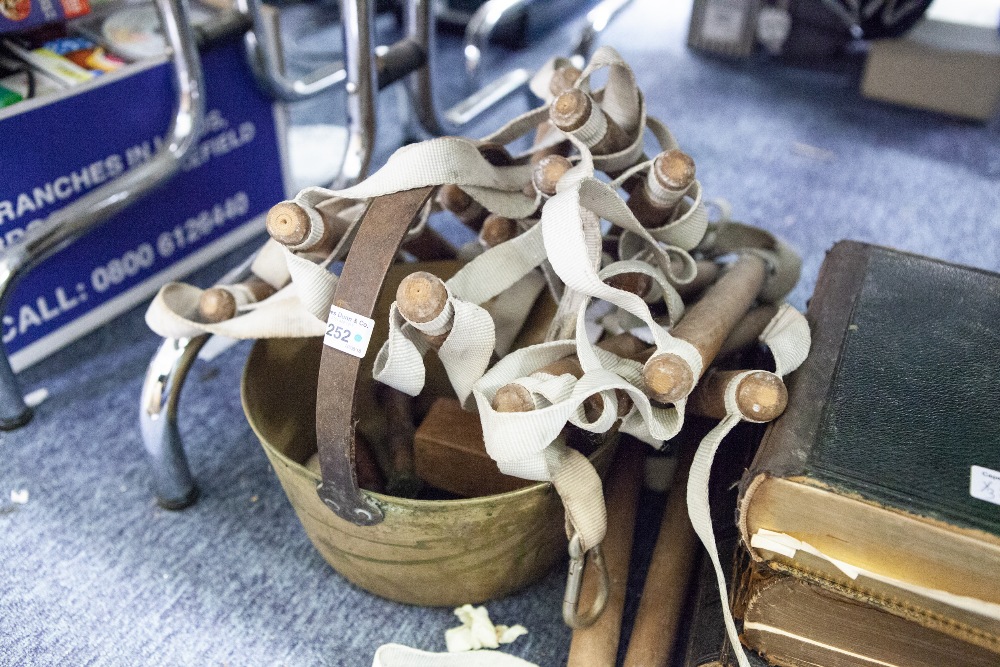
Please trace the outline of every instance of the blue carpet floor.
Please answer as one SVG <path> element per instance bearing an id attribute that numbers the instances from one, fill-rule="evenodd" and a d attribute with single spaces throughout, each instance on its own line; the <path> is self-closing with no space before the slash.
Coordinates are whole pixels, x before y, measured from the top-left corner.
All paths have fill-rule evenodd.
<path id="1" fill-rule="evenodd" d="M 377 645 L 392 641 L 443 651 L 443 631 L 455 621 L 449 609 L 420 609 L 383 601 L 352 586 L 329 568 L 309 543 L 241 412 L 238 385 L 247 343 L 193 369 L 181 406 L 181 429 L 203 497 L 184 512 L 168 512 L 154 505 L 137 424 L 138 398 L 145 367 L 160 341 L 144 326 L 142 305 L 20 375 L 27 390 L 46 388 L 51 394 L 27 429 L 0 435 L 0 665 L 330 665 L 367 666 Z M 686 4 L 637 0 L 600 40 L 617 47 L 635 69 L 652 113 L 666 122 L 695 161 L 707 195 L 728 198 L 739 219 L 775 231 L 803 253 L 803 278 L 789 300 L 803 308 L 826 250 L 838 239 L 850 238 L 892 246 L 992 270 L 1000 270 L 1000 122 L 979 125 L 867 101 L 858 94 L 859 63 L 849 60 L 822 71 L 779 66 L 763 59 L 738 64 L 699 56 L 685 49 Z M 547 667 L 565 663 L 570 635 L 558 616 L 564 575 L 559 570 L 529 590 L 488 605 L 497 623 L 523 623 L 531 632 L 506 650 Z M 289 30 L 298 30 L 288 61 L 305 68 L 337 47 L 337 40 L 307 35 L 320 10 L 296 9 Z M 540 64 L 546 52 L 564 52 L 574 31 L 557 31 L 526 51 L 496 53 L 503 66 Z M 438 81 L 445 107 L 464 93 L 457 37 L 441 37 L 441 61 L 453 74 Z M 336 122 L 336 95 L 293 108 L 295 123 Z M 207 285 L 250 251 L 249 245 L 191 276 L 193 283 Z M 389 120 L 378 140 L 375 163 L 382 163 L 404 136 L 401 124 Z M 527 106 L 517 98 L 467 132 L 480 135 Z M 387 119 L 397 113 L 396 92 L 382 94 Z M 27 504 L 7 504 L 10 489 L 29 490 Z M 646 525 L 655 521 L 656 498 L 647 497 Z"/>

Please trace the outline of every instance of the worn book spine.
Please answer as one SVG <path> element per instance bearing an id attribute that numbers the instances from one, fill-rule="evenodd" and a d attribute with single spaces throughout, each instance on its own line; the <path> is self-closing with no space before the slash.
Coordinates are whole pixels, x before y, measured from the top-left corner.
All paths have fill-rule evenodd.
<path id="1" fill-rule="evenodd" d="M 908 667 L 996 667 L 999 657 L 993 652 L 888 612 L 882 604 L 849 588 L 825 582 L 782 574 L 747 560 L 744 573 L 736 576 L 741 583 L 743 630 L 740 637 L 745 644 L 767 658 L 769 663 L 783 667 L 795 667 L 821 665 L 825 667 L 870 667 L 874 665 L 904 665 Z"/>

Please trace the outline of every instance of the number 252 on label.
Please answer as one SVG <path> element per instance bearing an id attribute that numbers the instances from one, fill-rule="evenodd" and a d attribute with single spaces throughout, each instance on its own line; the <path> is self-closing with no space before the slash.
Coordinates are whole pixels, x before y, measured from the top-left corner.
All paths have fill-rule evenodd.
<path id="1" fill-rule="evenodd" d="M 324 341 L 326 345 L 360 358 L 365 357 L 374 326 L 374 320 L 336 306 L 331 306 Z"/>

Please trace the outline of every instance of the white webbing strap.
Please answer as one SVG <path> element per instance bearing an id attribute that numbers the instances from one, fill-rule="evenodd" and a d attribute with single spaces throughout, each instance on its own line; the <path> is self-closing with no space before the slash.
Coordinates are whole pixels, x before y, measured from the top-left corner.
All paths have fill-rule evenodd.
<path id="1" fill-rule="evenodd" d="M 537 665 L 511 655 L 491 650 L 484 650 L 455 653 L 432 653 L 397 644 L 385 644 L 376 649 L 372 667 L 539 667 Z"/>
<path id="2" fill-rule="evenodd" d="M 424 368 L 422 358 L 428 347 L 424 337 L 447 333 L 447 337 L 437 352 L 459 400 L 464 405 L 474 382 L 485 372 L 495 345 L 493 319 L 482 307 L 454 297 L 449 288 L 448 299 L 444 309 L 438 317 L 426 323 L 408 322 L 400 312 L 395 302 L 391 305 L 389 337 L 375 359 L 373 375 L 375 379 L 412 396 L 419 394 L 424 384 Z"/>
<path id="3" fill-rule="evenodd" d="M 688 513 L 693 527 L 706 549 L 714 568 L 717 579 L 728 637 L 741 667 L 749 667 L 749 662 L 741 646 L 729 604 L 727 577 L 720 560 L 714 533 L 709 503 L 709 479 L 713 461 L 722 440 L 743 418 L 737 406 L 736 394 L 740 381 L 755 371 L 749 371 L 735 376 L 726 387 L 725 400 L 727 415 L 701 442 L 693 460 L 688 479 L 687 494 Z M 810 345 L 810 335 L 808 325 L 803 315 L 787 304 L 783 304 L 759 339 L 770 348 L 776 363 L 777 375 L 782 376 L 795 370 L 807 356 Z"/>
<path id="4" fill-rule="evenodd" d="M 487 311 L 493 319 L 495 330 L 495 340 L 494 349 L 499 357 L 507 354 L 524 326 L 539 295 L 547 284 L 540 271 L 530 271 L 508 289 L 482 304 L 483 309 Z"/>
<path id="5" fill-rule="evenodd" d="M 649 327 L 659 353 L 672 352 L 686 361 L 695 377 L 700 376 L 702 361 L 696 349 L 685 341 L 674 338 L 653 319 L 647 303 L 637 295 L 606 285 L 594 265 L 583 210 L 589 211 L 622 226 L 634 229 L 639 236 L 645 232 L 614 190 L 593 178 L 593 166 L 584 146 L 581 161 L 560 180 L 556 193 L 544 206 L 540 225 L 547 255 L 553 267 L 568 288 L 586 296 L 578 312 L 575 341 L 547 343 L 511 353 L 485 374 L 473 387 L 483 426 L 487 450 L 504 473 L 536 480 L 550 480 L 562 474 L 561 465 L 590 466 L 581 456 L 578 462 L 560 454 L 560 444 L 553 444 L 567 422 L 593 432 L 609 431 L 617 415 L 616 388 L 629 393 L 636 407 L 622 425 L 631 432 L 640 433 L 647 441 L 668 439 L 676 435 L 682 423 L 683 402 L 673 409 L 653 408 L 641 388 L 634 361 L 624 364 L 622 370 L 633 382 L 605 366 L 619 367 L 625 360 L 592 347 L 586 337 L 585 310 L 590 298 L 600 298 L 634 315 Z M 530 412 L 500 413 L 493 410 L 491 402 L 500 386 L 528 377 L 539 368 L 576 351 L 584 374 L 572 387 L 569 397 L 540 391 L 532 392 L 551 404 Z M 588 475 L 572 474 L 558 486 L 574 531 L 580 536 L 584 551 L 600 543 L 606 529 L 602 494 L 596 471 Z M 598 392 L 604 400 L 604 412 L 594 423 L 587 423 L 582 407 L 584 400 Z M 579 492 L 569 487 L 575 481 L 589 486 Z M 662 264 L 670 271 L 671 259 L 662 252 Z M 529 389 L 554 388 L 535 381 Z M 689 281 L 687 265 L 679 273 Z M 682 248 L 677 252 L 688 257 L 693 270 L 693 261 Z M 666 295 L 674 292 L 667 286 L 661 287 Z M 650 245 L 660 247 L 646 234 Z"/>
<path id="6" fill-rule="evenodd" d="M 257 251 L 250 265 L 250 272 L 263 280 L 276 289 L 284 287 L 291 278 L 284 256 L 283 247 L 278 243 L 270 239 Z"/>
<path id="7" fill-rule="evenodd" d="M 484 137 L 482 141 L 506 145 L 520 137 L 536 130 L 539 124 L 547 120 L 549 116 L 549 103 L 546 103 L 516 117 L 491 134 Z M 554 133 L 558 137 L 562 138 L 558 133 Z"/>
<path id="8" fill-rule="evenodd" d="M 628 133 L 635 132 L 640 126 L 641 95 L 631 68 L 614 48 L 607 46 L 601 46 L 594 53 L 574 86 L 585 91 L 589 90 L 590 77 L 597 71 L 605 68 L 609 69 L 607 83 L 601 91 L 601 104 L 608 116 Z"/>
<path id="9" fill-rule="evenodd" d="M 481 305 L 495 298 L 493 309 L 505 309 L 504 345 L 508 346 L 523 324 L 543 283 L 539 275 L 526 279 L 545 258 L 540 227 L 536 225 L 524 233 L 477 256 L 446 282 L 449 296 L 443 316 L 454 311 L 454 319 L 448 335 L 438 354 L 460 401 L 465 405 L 474 384 L 485 371 L 496 345 L 495 321 Z M 393 303 L 391 311 L 389 337 L 375 359 L 374 378 L 412 396 L 422 391 L 424 380 L 423 354 L 428 350 L 422 332 L 433 335 L 449 330 L 436 320 L 426 324 L 407 322 Z M 515 290 L 510 289 L 519 282 L 525 284 Z"/>
<path id="10" fill-rule="evenodd" d="M 325 331 L 325 310 L 319 318 L 308 304 L 312 299 L 303 302 L 299 294 L 313 296 L 313 289 L 321 289 L 336 281 L 336 277 L 324 268 L 290 253 L 275 241 L 269 240 L 260 250 L 251 265 L 251 272 L 278 289 L 276 293 L 259 302 L 239 304 L 237 317 L 217 323 L 201 322 L 198 313 L 198 303 L 204 290 L 184 283 L 168 283 L 161 288 L 147 310 L 145 317 L 148 326 L 160 336 L 171 338 L 188 338 L 208 333 L 239 339 L 322 336 Z M 308 277 L 298 278 L 296 272 Z M 289 283 L 290 278 L 298 282 Z M 309 265 L 305 269 L 300 264 Z"/>
<path id="11" fill-rule="evenodd" d="M 793 249 L 768 231 L 723 218 L 720 222 L 710 224 L 699 250 L 715 256 L 733 253 L 751 252 L 764 258 L 771 270 L 760 293 L 760 300 L 770 303 L 778 303 L 792 290 L 800 277 L 801 269 L 801 259 Z M 718 202 L 724 216 L 728 217 L 728 203 Z"/>
<path id="12" fill-rule="evenodd" d="M 292 278 L 292 282 L 306 311 L 318 320 L 325 322 L 336 290 L 337 276 L 327 269 L 328 262 L 317 264 L 311 261 L 286 250 L 286 262 Z"/>
<path id="13" fill-rule="evenodd" d="M 680 295 L 661 270 L 644 262 L 629 260 L 621 260 L 609 264 L 599 271 L 599 277 L 604 281 L 619 275 L 632 273 L 644 275 L 652 279 L 653 285 L 648 295 L 643 298 L 645 302 L 652 303 L 661 298 L 667 307 L 669 321 L 671 325 L 676 324 L 684 314 L 685 306 Z"/>
<path id="14" fill-rule="evenodd" d="M 656 240 L 688 249 L 693 248 L 701 242 L 709 226 L 709 216 L 703 200 L 703 192 L 700 182 L 695 180 L 686 194 L 692 201 L 682 200 L 677 204 L 677 210 L 672 220 L 658 227 L 648 228 L 648 234 Z M 633 232 L 627 231 L 620 236 L 619 247 L 620 257 L 634 257 L 646 248 L 643 239 L 637 238 Z M 648 165 L 653 165 L 651 160 Z"/>
<path id="15" fill-rule="evenodd" d="M 536 209 L 536 199 L 525 196 L 522 191 L 524 184 L 530 181 L 533 166 L 529 164 L 517 164 L 497 167 L 489 163 L 478 148 L 480 142 L 457 137 L 442 137 L 399 148 L 388 160 L 384 166 L 360 183 L 344 190 L 334 191 L 317 188 L 328 196 L 363 199 L 429 186 L 453 184 L 458 186 L 489 211 L 513 219 L 529 217 Z M 525 122 L 524 131 L 534 128 Z"/>
<path id="16" fill-rule="evenodd" d="M 552 340 L 572 338 L 575 334 L 576 324 L 576 318 L 582 304 L 589 299 L 587 295 L 570 287 L 565 287 L 545 339 Z M 602 260 L 602 234 L 599 217 L 586 209 L 580 211 L 580 218 L 586 250 L 586 257 L 595 270 L 599 268 Z"/>
<path id="17" fill-rule="evenodd" d="M 599 476 L 584 457 L 567 454 L 558 436 L 568 422 L 592 432 L 608 432 L 617 418 L 617 390 L 627 391 L 635 406 L 622 425 L 623 430 L 640 434 L 650 443 L 671 438 L 679 431 L 683 421 L 683 403 L 672 408 L 653 407 L 641 388 L 641 366 L 590 345 L 586 332 L 583 303 L 578 317 L 575 341 L 557 341 L 515 351 L 496 364 L 472 387 L 482 422 L 487 451 L 504 473 L 530 479 L 560 481 L 556 487 L 565 505 L 572 532 L 580 537 L 582 547 L 585 551 L 602 542 L 606 529 L 606 518 Z M 691 344 L 673 338 L 654 322 L 644 301 L 635 295 L 607 286 L 595 272 L 594 278 L 612 299 L 629 306 L 629 310 L 644 320 L 653 330 L 661 349 L 676 352 L 700 372 L 701 358 Z M 492 400 L 500 386 L 517 381 L 530 391 L 539 409 L 527 412 L 496 412 L 492 406 Z M 573 352 L 577 353 L 584 374 L 578 381 L 567 375 L 554 378 L 534 373 L 540 368 Z M 605 408 L 594 422 L 587 421 L 582 404 L 593 394 L 601 394 Z M 571 472 L 562 469 L 571 465 Z"/>
<path id="18" fill-rule="evenodd" d="M 571 538 L 575 534 L 580 536 L 581 548 L 584 552 L 603 541 L 607 518 L 606 508 L 603 498 L 602 480 L 590 461 L 580 452 L 568 446 L 559 438 L 543 451 L 551 480 L 564 505 L 567 535 Z M 588 544 L 583 536 L 593 533 L 600 529 L 600 540 Z"/>
<path id="19" fill-rule="evenodd" d="M 643 96 L 636 84 L 632 69 L 613 48 L 605 46 L 597 50 L 574 86 L 588 92 L 592 74 L 601 69 L 608 68 L 608 80 L 603 88 L 594 92 L 594 98 L 599 101 L 601 109 L 633 139 L 631 144 L 617 152 L 593 157 L 595 166 L 608 173 L 615 173 L 630 167 L 642 159 L 644 134 L 647 123 L 645 103 Z M 603 115 L 595 108 L 599 112 L 591 115 Z"/>
<path id="20" fill-rule="evenodd" d="M 305 188 L 292 200 L 309 216 L 311 223 L 311 238 L 322 234 L 325 223 L 315 207 L 322 202 L 327 202 L 325 213 L 339 216 L 348 225 L 345 232 L 329 255 L 318 263 L 298 255 L 272 239 L 268 240 L 257 253 L 250 266 L 251 272 L 279 290 L 263 301 L 239 305 L 237 316 L 223 322 L 213 323 L 202 322 L 198 315 L 198 303 L 204 290 L 184 283 L 169 283 L 161 288 L 147 310 L 146 322 L 153 331 L 164 337 L 185 338 L 208 333 L 239 339 L 249 339 L 322 336 L 338 277 L 328 270 L 330 263 L 343 257 L 352 242 L 368 202 L 336 197 L 331 205 L 329 191 L 319 188 Z"/>
<path id="21" fill-rule="evenodd" d="M 297 287 L 291 284 L 263 301 L 245 306 L 240 315 L 229 320 L 216 323 L 204 323 L 197 320 L 197 304 L 204 290 L 184 283 L 170 283 L 161 288 L 146 312 L 146 321 L 151 330 L 166 338 L 189 338 L 208 333 L 239 339 L 299 337 L 323 336 L 326 328 L 325 320 L 319 320 L 309 313 L 299 300 Z"/>

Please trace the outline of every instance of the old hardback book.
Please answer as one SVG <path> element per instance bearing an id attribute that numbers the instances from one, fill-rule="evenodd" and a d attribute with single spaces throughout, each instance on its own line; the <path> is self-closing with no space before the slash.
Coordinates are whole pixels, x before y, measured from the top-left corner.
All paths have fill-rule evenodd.
<path id="1" fill-rule="evenodd" d="M 869 598 L 847 588 L 774 572 L 768 568 L 750 564 L 744 571 L 734 594 L 739 601 L 734 604 L 742 614 L 742 642 L 769 663 L 783 667 L 871 667 L 877 665 L 916 667 L 996 667 L 999 657 L 990 650 L 890 613 Z"/>
<path id="2" fill-rule="evenodd" d="M 814 339 L 808 360 L 790 377 L 788 410 L 768 428 L 753 464 L 742 480 L 738 516 L 741 532 L 754 558 L 795 576 L 807 576 L 855 591 L 894 614 L 1000 653 L 1000 413 L 996 389 L 1000 378 L 1000 275 L 848 240 L 837 244 L 826 256 L 807 315 Z"/>

